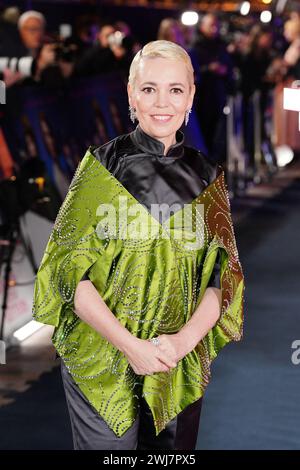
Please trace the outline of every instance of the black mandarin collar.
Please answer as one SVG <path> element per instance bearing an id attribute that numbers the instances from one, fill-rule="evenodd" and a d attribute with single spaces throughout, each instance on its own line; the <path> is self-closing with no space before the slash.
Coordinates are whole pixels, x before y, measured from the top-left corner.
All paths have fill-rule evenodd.
<path id="1" fill-rule="evenodd" d="M 176 130 L 176 143 L 170 146 L 166 155 L 164 155 L 164 151 L 165 147 L 163 143 L 155 138 L 146 133 L 141 127 L 139 123 L 135 129 L 130 135 L 135 145 L 144 152 L 158 156 L 162 158 L 179 158 L 183 156 L 184 152 L 184 146 L 183 146 L 185 138 L 184 133 L 180 130 Z"/>

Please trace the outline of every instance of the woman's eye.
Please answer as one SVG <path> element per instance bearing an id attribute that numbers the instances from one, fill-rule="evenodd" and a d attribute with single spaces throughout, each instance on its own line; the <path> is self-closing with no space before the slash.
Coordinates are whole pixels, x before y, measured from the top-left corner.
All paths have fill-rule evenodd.
<path id="1" fill-rule="evenodd" d="M 148 93 L 146 94 L 150 94 L 152 90 L 155 91 L 154 88 L 150 87 L 146 87 L 142 89 L 142 91 Z M 172 88 L 171 91 L 175 90 L 175 94 L 178 94 L 183 93 L 183 90 L 179 88 Z"/>

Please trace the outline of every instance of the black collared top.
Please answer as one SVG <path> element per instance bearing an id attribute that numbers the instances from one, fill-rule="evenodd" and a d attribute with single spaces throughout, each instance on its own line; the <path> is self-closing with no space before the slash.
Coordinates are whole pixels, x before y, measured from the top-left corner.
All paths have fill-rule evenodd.
<path id="1" fill-rule="evenodd" d="M 139 123 L 136 128 L 130 135 L 135 145 L 146 153 L 150 153 L 163 158 L 170 158 L 174 159 L 183 157 L 184 153 L 184 144 L 185 138 L 184 134 L 181 130 L 177 130 L 176 135 L 176 143 L 170 146 L 166 155 L 164 153 L 165 147 L 163 143 L 155 138 L 144 132 Z"/>
<path id="2" fill-rule="evenodd" d="M 121 135 L 99 147 L 92 147 L 91 151 L 95 156 L 124 186 L 138 201 L 150 210 L 152 204 L 178 204 L 182 207 L 196 198 L 217 176 L 219 167 L 208 160 L 202 152 L 192 147 L 185 145 L 184 133 L 178 129 L 176 133 L 176 143 L 170 146 L 165 156 L 164 153 L 164 144 L 144 131 L 138 123 L 135 130 L 130 133 Z"/>

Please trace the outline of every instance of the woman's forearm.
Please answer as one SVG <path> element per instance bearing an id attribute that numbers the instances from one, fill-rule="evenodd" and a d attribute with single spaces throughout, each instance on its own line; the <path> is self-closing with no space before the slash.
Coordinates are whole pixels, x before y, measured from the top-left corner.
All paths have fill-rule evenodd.
<path id="1" fill-rule="evenodd" d="M 96 289 L 92 282 L 88 280 L 84 280 L 79 282 L 75 292 L 74 302 L 75 312 L 83 321 L 89 325 L 118 349 L 124 353 L 128 351 L 130 347 L 132 347 L 135 338 L 119 321 L 107 306 Z"/>
<path id="2" fill-rule="evenodd" d="M 135 338 L 118 320 L 105 303 L 90 280 L 80 281 L 75 292 L 74 302 L 75 312 L 84 322 L 88 324 L 123 353 L 127 353 L 132 348 Z M 185 324 L 177 334 L 180 338 L 183 346 L 186 349 L 183 355 L 187 354 L 191 351 L 216 323 L 220 316 L 221 294 L 221 290 L 210 286 L 206 290 L 201 302 L 189 321 Z"/>
<path id="3" fill-rule="evenodd" d="M 177 334 L 182 340 L 182 344 L 184 344 L 186 348 L 186 354 L 193 350 L 196 346 L 206 335 L 219 319 L 221 306 L 221 289 L 213 287 L 208 287 L 205 292 L 203 297 L 199 305 L 190 319 L 181 329 Z"/>

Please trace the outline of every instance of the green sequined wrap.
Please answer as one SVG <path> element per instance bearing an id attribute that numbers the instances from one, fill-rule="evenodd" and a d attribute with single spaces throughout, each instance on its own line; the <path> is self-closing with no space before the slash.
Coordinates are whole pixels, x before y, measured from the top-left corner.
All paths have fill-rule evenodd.
<path id="1" fill-rule="evenodd" d="M 65 200 L 60 209 L 37 274 L 34 290 L 33 319 L 55 326 L 52 342 L 76 382 L 88 400 L 119 438 L 132 426 L 137 414 L 139 397 L 143 394 L 152 412 L 157 436 L 168 422 L 189 405 L 201 397 L 210 379 L 210 365 L 223 346 L 232 341 L 241 340 L 243 332 L 243 309 L 244 279 L 238 255 L 231 218 L 229 200 L 223 172 L 191 203 L 192 208 L 191 225 L 199 236 L 200 243 L 193 244 L 190 230 L 181 230 L 181 239 L 178 235 L 177 217 L 185 208 L 169 218 L 167 235 L 163 225 L 158 222 L 94 156 L 89 148 L 77 169 Z M 89 277 L 105 302 L 124 327 L 137 337 L 147 339 L 163 334 L 176 333 L 189 320 L 202 298 L 210 278 L 219 251 L 221 255 L 221 277 L 222 303 L 220 319 L 199 344 L 170 371 L 141 376 L 135 374 L 124 355 L 90 326 L 83 322 L 73 311 L 74 291 L 84 273 L 89 271 Z M 113 206 L 121 221 L 124 208 L 119 204 L 120 198 L 127 203 L 126 211 L 138 206 L 140 213 L 128 218 L 125 225 L 119 224 L 117 237 L 112 235 L 111 227 L 103 222 L 103 216 L 97 212 L 99 205 Z M 129 235 L 137 228 L 136 220 L 153 228 L 151 236 L 138 238 Z"/>

